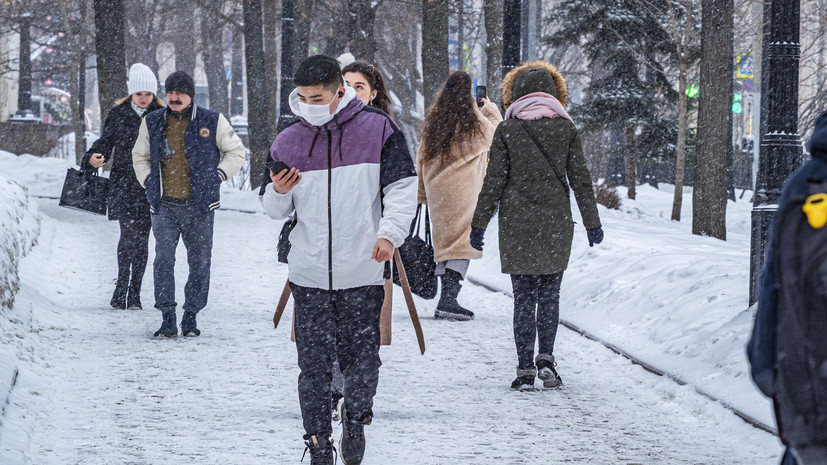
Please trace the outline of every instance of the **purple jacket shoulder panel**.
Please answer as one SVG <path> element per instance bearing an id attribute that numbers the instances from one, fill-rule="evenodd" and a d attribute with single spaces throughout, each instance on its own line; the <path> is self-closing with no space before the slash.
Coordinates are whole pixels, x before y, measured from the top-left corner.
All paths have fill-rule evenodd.
<path id="1" fill-rule="evenodd" d="M 321 127 L 312 126 L 303 119 L 285 129 L 277 136 L 270 149 L 270 157 L 276 161 L 282 161 L 291 167 L 295 167 L 304 172 L 316 170 L 324 170 L 328 168 L 328 150 L 330 154 L 332 168 L 368 163 L 380 164 L 382 150 L 387 140 L 395 131 L 388 117 L 380 113 L 361 111 L 366 107 L 360 100 L 354 99 L 328 123 Z"/>

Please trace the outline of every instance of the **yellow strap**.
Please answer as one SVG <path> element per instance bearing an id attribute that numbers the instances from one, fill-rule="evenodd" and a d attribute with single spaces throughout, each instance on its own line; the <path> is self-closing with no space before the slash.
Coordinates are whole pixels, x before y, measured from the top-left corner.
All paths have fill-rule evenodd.
<path id="1" fill-rule="evenodd" d="M 806 216 L 811 227 L 818 229 L 823 228 L 827 222 L 827 193 L 818 193 L 808 197 L 802 209 Z"/>

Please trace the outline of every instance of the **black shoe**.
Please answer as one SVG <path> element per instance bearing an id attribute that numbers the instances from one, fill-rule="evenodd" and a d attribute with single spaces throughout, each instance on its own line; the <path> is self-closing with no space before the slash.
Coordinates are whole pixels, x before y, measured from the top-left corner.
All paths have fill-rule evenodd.
<path id="1" fill-rule="evenodd" d="M 338 410 L 342 423 L 342 435 L 339 444 L 339 454 L 344 465 L 360 465 L 364 455 L 365 447 L 364 424 L 370 424 L 370 418 L 366 421 L 355 421 L 348 417 L 343 398 L 338 403 Z"/>
<path id="2" fill-rule="evenodd" d="M 116 286 L 116 288 L 110 301 L 110 306 L 115 309 L 119 309 L 122 310 L 127 308 L 126 302 L 127 294 L 125 287 L 121 288 L 120 286 Z"/>
<path id="3" fill-rule="evenodd" d="M 154 333 L 154 336 L 163 336 L 171 338 L 177 336 L 178 332 L 177 327 L 176 315 L 175 310 L 169 310 L 163 312 L 163 321 L 162 325 L 160 329 Z"/>
<path id="4" fill-rule="evenodd" d="M 181 326 L 182 335 L 185 337 L 190 336 L 200 336 L 201 332 L 197 327 L 196 316 L 197 312 L 192 312 L 186 311 L 183 316 Z"/>
<path id="5" fill-rule="evenodd" d="M 110 306 L 114 309 L 116 309 L 123 310 L 127 308 L 125 300 L 120 300 L 116 299 L 113 297 L 110 301 Z"/>
<path id="6" fill-rule="evenodd" d="M 435 318 L 442 318 L 463 321 L 473 320 L 475 314 L 458 304 L 457 297 L 462 286 L 460 282 L 462 278 L 461 274 L 453 270 L 446 269 L 441 279 L 442 285 L 441 294 L 435 312 Z"/>
<path id="7" fill-rule="evenodd" d="M 310 465 L 333 465 L 335 448 L 333 448 L 332 441 L 328 438 L 320 438 L 314 435 L 305 442 L 306 448 L 302 458 L 303 462 L 305 454 L 309 451 L 311 458 Z"/>
<path id="8" fill-rule="evenodd" d="M 517 369 L 517 378 L 513 381 L 510 389 L 520 391 L 533 390 L 534 388 L 535 378 L 537 371 L 533 368 L 529 369 Z"/>
<path id="9" fill-rule="evenodd" d="M 142 306 L 140 300 L 136 300 L 129 298 L 126 307 L 126 309 L 131 310 L 141 310 Z"/>
<path id="10" fill-rule="evenodd" d="M 538 372 L 538 378 L 542 381 L 545 388 L 556 388 L 562 385 L 562 381 L 555 368 L 556 366 L 556 362 L 543 359 L 544 360 L 537 360 L 536 364 Z"/>

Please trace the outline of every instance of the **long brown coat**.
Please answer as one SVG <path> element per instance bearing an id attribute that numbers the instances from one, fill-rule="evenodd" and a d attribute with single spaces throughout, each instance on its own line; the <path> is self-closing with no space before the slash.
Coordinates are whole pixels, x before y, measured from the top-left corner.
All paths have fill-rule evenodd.
<path id="1" fill-rule="evenodd" d="M 433 228 L 434 261 L 440 262 L 452 259 L 470 259 L 481 258 L 482 253 L 471 247 L 469 240 L 472 219 L 478 196 L 486 173 L 487 155 L 496 127 L 503 120 L 495 104 L 487 102 L 477 114 L 483 129 L 482 134 L 465 143 L 451 148 L 450 157 L 451 162 L 443 166 L 439 158 L 423 164 L 422 145 L 417 156 L 417 171 L 419 178 L 418 203 L 428 204 Z"/>
<path id="2" fill-rule="evenodd" d="M 549 163 L 517 119 L 509 118 L 499 125 L 493 138 L 487 175 L 479 196 L 472 226 L 485 229 L 499 204 L 499 241 L 502 273 L 535 275 L 560 273 L 566 270 L 570 255 L 574 224 L 567 191 L 554 173 Z M 579 132 L 571 121 L 560 117 L 524 121 L 571 186 L 586 230 L 601 226 L 589 172 L 582 149 Z M 545 92 L 554 95 L 565 105 L 565 82 L 555 67 L 543 62 L 525 63 L 507 74 L 503 84 L 504 105 L 508 107 L 515 99 L 533 92 Z M 541 86 L 529 79 L 516 79 L 519 73 L 534 68 L 544 68 L 552 75 L 554 84 L 543 81 Z"/>

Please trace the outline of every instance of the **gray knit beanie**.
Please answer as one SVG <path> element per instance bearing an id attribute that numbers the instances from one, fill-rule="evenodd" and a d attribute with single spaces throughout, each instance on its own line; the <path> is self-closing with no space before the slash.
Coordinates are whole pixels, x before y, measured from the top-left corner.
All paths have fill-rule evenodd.
<path id="1" fill-rule="evenodd" d="M 131 95 L 137 92 L 150 92 L 155 95 L 157 95 L 158 82 L 156 77 L 152 70 L 147 66 L 141 63 L 134 63 L 129 70 L 128 89 L 129 95 Z"/>

